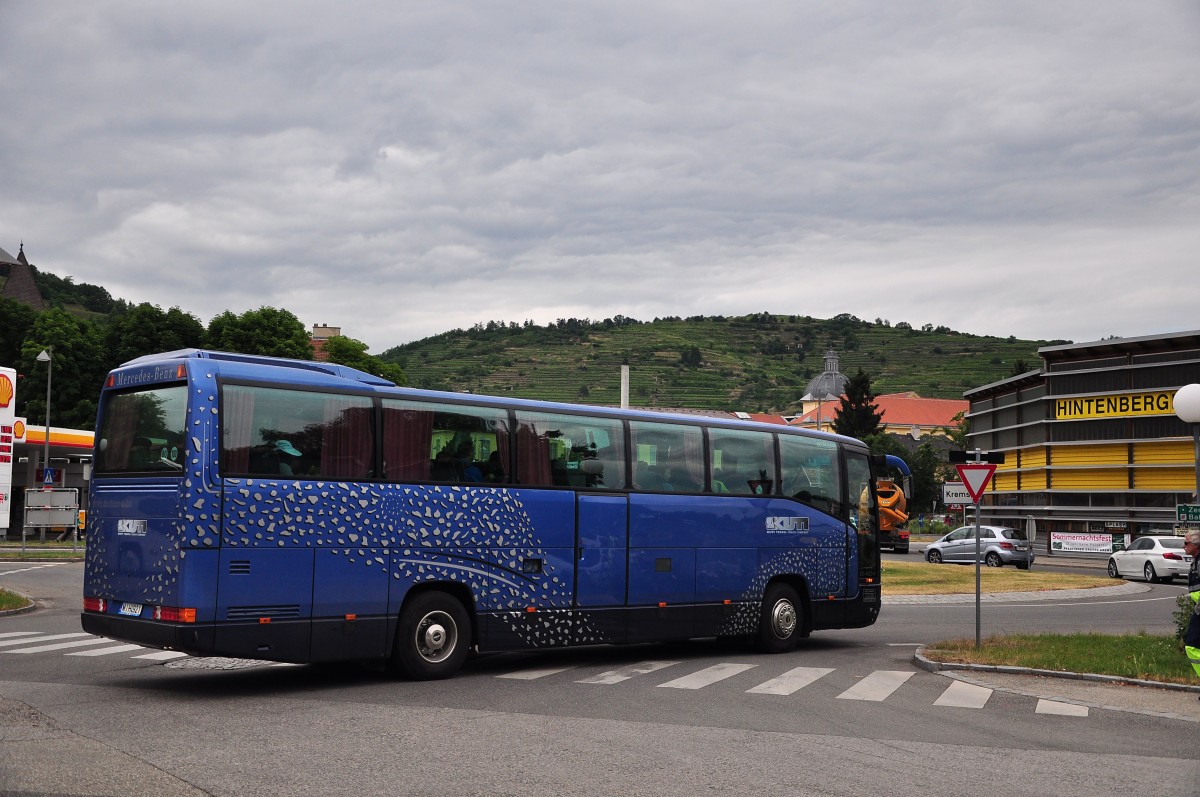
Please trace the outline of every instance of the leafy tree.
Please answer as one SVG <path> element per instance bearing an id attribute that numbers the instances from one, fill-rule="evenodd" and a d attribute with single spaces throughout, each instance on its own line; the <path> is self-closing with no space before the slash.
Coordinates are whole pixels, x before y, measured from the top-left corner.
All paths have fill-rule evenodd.
<path id="1" fill-rule="evenodd" d="M 143 302 L 111 321 L 104 335 L 105 346 L 113 363 L 123 363 L 140 356 L 200 346 L 204 335 L 204 328 L 198 319 L 176 307 L 165 313 L 159 307 Z"/>
<path id="2" fill-rule="evenodd" d="M 34 324 L 37 313 L 29 306 L 11 299 L 0 297 L 0 363 L 8 365 L 18 362 L 25 337 Z"/>
<path id="3" fill-rule="evenodd" d="M 397 364 L 386 362 L 375 356 L 366 353 L 368 347 L 365 343 L 346 336 L 335 336 L 326 340 L 324 349 L 329 361 L 357 369 L 389 380 L 398 385 L 405 385 L 407 381 L 403 368 Z"/>
<path id="4" fill-rule="evenodd" d="M 31 389 L 32 384 L 44 388 L 47 365 L 36 360 L 42 350 L 50 350 L 52 358 L 51 426 L 90 429 L 94 427 L 99 392 L 109 367 L 103 348 L 101 335 L 95 325 L 74 316 L 59 307 L 40 313 L 25 339 L 17 363 L 18 371 L 27 377 L 22 382 L 17 414 L 26 416 L 33 423 L 44 423 L 45 409 L 45 389 Z"/>
<path id="5" fill-rule="evenodd" d="M 864 440 L 879 433 L 882 414 L 873 402 L 875 397 L 870 388 L 870 376 L 860 368 L 855 375 L 846 382 L 845 394 L 841 397 L 837 416 L 833 425 L 834 431 L 840 434 Z"/>
<path id="6" fill-rule="evenodd" d="M 932 510 L 937 502 L 941 500 L 941 488 L 945 480 L 944 465 L 937 451 L 929 442 L 925 440 L 910 457 L 909 465 L 912 472 L 913 495 L 910 504 L 910 514 Z"/>
<path id="7" fill-rule="evenodd" d="M 1009 375 L 1013 377 L 1022 375 L 1032 369 L 1024 359 L 1018 359 L 1014 363 Z"/>
<path id="8" fill-rule="evenodd" d="M 204 337 L 204 345 L 209 348 L 231 352 L 307 360 L 312 360 L 312 349 L 307 330 L 297 317 L 288 311 L 264 306 L 256 310 L 251 310 L 237 316 L 229 310 L 213 318 Z"/>
<path id="9" fill-rule="evenodd" d="M 952 424 L 946 427 L 942 427 L 942 431 L 946 434 L 947 438 L 952 442 L 954 447 L 960 450 L 966 450 L 968 445 L 967 435 L 969 431 L 969 422 L 966 418 L 964 412 L 959 412 L 952 419 Z"/>
<path id="10" fill-rule="evenodd" d="M 697 346 L 691 346 L 681 350 L 680 359 L 681 364 L 687 367 L 699 367 L 702 363 L 702 354 L 700 350 Z"/>

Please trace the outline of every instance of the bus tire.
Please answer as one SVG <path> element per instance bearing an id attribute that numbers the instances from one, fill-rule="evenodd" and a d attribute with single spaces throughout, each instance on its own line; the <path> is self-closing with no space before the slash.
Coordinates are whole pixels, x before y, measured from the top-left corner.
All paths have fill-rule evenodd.
<path id="1" fill-rule="evenodd" d="M 435 680 L 449 677 L 459 670 L 467 657 L 470 645 L 471 625 L 467 611 L 458 599 L 442 591 L 429 591 L 418 594 L 406 603 L 400 614 L 390 665 L 392 670 L 413 680 Z"/>
<path id="2" fill-rule="evenodd" d="M 758 647 L 766 653 L 781 653 L 793 650 L 803 633 L 803 609 L 795 590 L 786 584 L 776 583 L 768 586 L 762 604 L 758 637 Z"/>

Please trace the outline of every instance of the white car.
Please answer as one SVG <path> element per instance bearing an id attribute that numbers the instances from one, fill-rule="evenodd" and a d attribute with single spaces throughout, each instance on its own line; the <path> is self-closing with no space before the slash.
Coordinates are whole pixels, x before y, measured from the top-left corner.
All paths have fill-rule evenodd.
<path id="1" fill-rule="evenodd" d="M 1139 537 L 1126 549 L 1114 552 L 1108 562 L 1108 575 L 1113 578 L 1139 576 L 1152 583 L 1170 581 L 1177 577 L 1186 577 L 1191 565 L 1192 557 L 1184 553 L 1184 537 L 1165 534 Z"/>

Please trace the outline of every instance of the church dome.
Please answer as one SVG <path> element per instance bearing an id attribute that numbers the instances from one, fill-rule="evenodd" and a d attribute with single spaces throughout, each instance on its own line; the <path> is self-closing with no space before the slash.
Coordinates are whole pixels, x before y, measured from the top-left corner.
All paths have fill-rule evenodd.
<path id="1" fill-rule="evenodd" d="M 802 401 L 821 401 L 836 400 L 844 393 L 848 379 L 838 371 L 838 356 L 834 350 L 828 350 L 825 356 L 825 371 L 807 383 Z"/>

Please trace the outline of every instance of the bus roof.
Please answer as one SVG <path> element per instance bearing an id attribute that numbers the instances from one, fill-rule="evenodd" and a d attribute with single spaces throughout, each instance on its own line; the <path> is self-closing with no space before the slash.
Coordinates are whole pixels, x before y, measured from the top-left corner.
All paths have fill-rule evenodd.
<path id="1" fill-rule="evenodd" d="M 353 368 L 339 364 L 320 361 L 309 361 L 275 357 L 234 353 L 211 350 L 190 348 L 140 357 L 123 363 L 120 368 L 143 365 L 170 360 L 193 359 L 205 359 L 222 362 L 239 363 L 280 368 L 290 368 L 317 372 L 375 386 L 396 386 L 393 382 Z"/>

